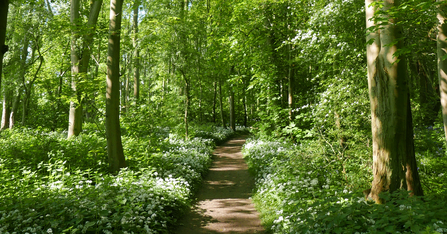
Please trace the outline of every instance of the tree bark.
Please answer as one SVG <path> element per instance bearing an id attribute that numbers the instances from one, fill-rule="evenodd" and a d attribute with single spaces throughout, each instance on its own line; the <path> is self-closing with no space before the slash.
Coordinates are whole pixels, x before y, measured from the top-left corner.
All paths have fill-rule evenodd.
<path id="1" fill-rule="evenodd" d="M 89 16 L 87 24 L 88 30 L 91 33 L 88 33 L 83 36 L 80 35 L 81 20 L 80 13 L 80 0 L 71 0 L 71 11 L 70 22 L 74 28 L 72 32 L 71 51 L 71 63 L 72 67 L 71 71 L 72 79 L 71 85 L 72 93 L 72 98 L 77 100 L 70 102 L 69 122 L 68 133 L 68 138 L 79 135 L 82 130 L 82 123 L 83 107 L 82 92 L 77 87 L 80 80 L 86 78 L 90 60 L 91 50 L 90 46 L 93 44 L 93 37 L 97 21 L 103 0 L 96 0 L 91 3 Z M 81 53 L 81 48 L 78 42 L 81 37 L 83 40 L 82 51 Z"/>
<path id="2" fill-rule="evenodd" d="M 11 95 L 10 91 L 5 88 L 7 87 L 5 87 L 3 99 L 2 116 L 0 131 L 8 128 L 9 126 L 9 117 L 11 109 L 11 103 L 10 99 Z"/>
<path id="3" fill-rule="evenodd" d="M 234 93 L 233 89 L 230 87 L 229 103 L 230 109 L 230 127 L 234 132 L 235 130 L 235 114 Z"/>
<path id="4" fill-rule="evenodd" d="M 224 116 L 223 107 L 223 103 L 222 98 L 223 100 L 222 93 L 222 83 L 221 78 L 218 79 L 219 87 L 219 100 L 220 108 L 220 112 L 222 127 L 224 127 L 225 129 L 226 125 Z"/>
<path id="5" fill-rule="evenodd" d="M 400 36 L 400 29 L 396 24 L 396 19 L 384 15 L 389 20 L 388 24 L 382 25 L 381 29 L 368 34 L 367 41 L 373 40 L 372 44 L 367 44 L 367 56 L 368 82 L 371 107 L 371 119 L 373 143 L 373 173 L 374 177 L 370 195 L 378 204 L 385 201 L 379 197 L 380 193 L 387 191 L 391 192 L 401 189 L 412 190 L 411 195 L 422 195 L 422 189 L 420 183 L 415 160 L 413 145 L 411 110 L 408 105 L 409 101 L 406 64 L 404 56 L 398 58 L 393 56 L 397 50 L 401 46 L 401 42 L 393 44 Z M 377 9 L 370 5 L 374 0 L 365 0 L 366 10 L 366 21 L 367 29 L 375 25 L 372 19 Z M 398 6 L 398 1 L 384 0 L 384 10 L 388 9 L 393 6 Z"/>
<path id="6" fill-rule="evenodd" d="M 442 113 L 444 126 L 445 137 L 447 143 L 447 61 L 445 57 L 447 54 L 446 49 L 447 51 L 447 19 L 446 21 L 447 15 L 447 1 L 443 0 L 439 0 L 440 4 L 438 7 L 438 11 L 437 15 L 438 21 L 437 50 L 438 76 L 439 82 L 440 96 Z"/>
<path id="7" fill-rule="evenodd" d="M 120 56 L 120 35 L 122 15 L 122 8 L 123 0 L 111 0 L 110 7 L 109 41 L 108 46 L 107 69 L 106 105 L 106 120 L 107 150 L 109 163 L 109 167 L 112 172 L 118 172 L 121 168 L 126 167 L 126 163 L 123 151 L 121 137 L 120 122 L 119 115 L 120 95 L 119 91 L 120 87 L 119 74 L 120 70 L 119 66 Z"/>
<path id="8" fill-rule="evenodd" d="M 215 80 L 213 83 L 213 98 L 212 115 L 212 122 L 215 123 L 216 121 L 216 110 L 217 94 L 217 83 Z"/>
<path id="9" fill-rule="evenodd" d="M 79 32 L 80 22 L 80 13 L 79 15 L 81 0 L 71 0 L 71 4 L 70 13 L 71 11 L 70 20 L 71 26 L 73 27 L 71 45 L 71 74 L 72 78 L 71 82 L 72 96 L 77 101 L 70 101 L 69 121 L 68 134 L 68 138 L 79 135 L 81 131 L 82 123 L 82 100 L 80 100 L 80 94 L 77 89 L 77 84 L 79 79 L 80 73 L 79 66 L 80 68 L 80 56 L 77 52 L 81 49 L 78 43 L 80 37 Z"/>
<path id="10" fill-rule="evenodd" d="M 185 111 L 184 115 L 185 131 L 185 138 L 188 139 L 189 135 L 189 123 L 188 118 L 190 102 L 190 85 L 189 81 L 186 77 L 184 73 L 182 73 L 183 78 L 184 76 L 185 86 L 185 98 L 186 96 L 185 103 Z"/>
<path id="11" fill-rule="evenodd" d="M 22 93 L 22 89 L 23 88 L 19 87 L 17 95 L 13 103 L 9 118 L 9 129 L 13 129 L 15 125 L 15 118 L 18 108 L 20 101 L 20 100 Z"/>
<path id="12" fill-rule="evenodd" d="M 6 33 L 7 21 L 8 10 L 9 4 L 9 0 L 0 0 L 0 91 L 1 89 L 2 75 L 2 71 L 3 59 L 4 55 L 7 51 L 7 47 L 5 44 Z"/>
<path id="13" fill-rule="evenodd" d="M 293 115 L 293 104 L 294 106 L 293 99 L 293 79 L 292 74 L 293 74 L 292 70 L 291 57 L 291 46 L 289 43 L 288 48 L 288 59 L 289 63 L 288 68 L 288 99 L 289 117 L 289 121 L 293 121 L 294 116 Z"/>

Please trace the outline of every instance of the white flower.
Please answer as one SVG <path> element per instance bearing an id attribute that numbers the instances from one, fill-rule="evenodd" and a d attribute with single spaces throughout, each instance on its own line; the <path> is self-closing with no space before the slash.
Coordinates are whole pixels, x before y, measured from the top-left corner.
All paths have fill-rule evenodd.
<path id="1" fill-rule="evenodd" d="M 47 233 L 52 234 L 50 233 L 54 233 L 53 232 L 51 228 L 49 228 L 48 230 L 47 228 Z"/>

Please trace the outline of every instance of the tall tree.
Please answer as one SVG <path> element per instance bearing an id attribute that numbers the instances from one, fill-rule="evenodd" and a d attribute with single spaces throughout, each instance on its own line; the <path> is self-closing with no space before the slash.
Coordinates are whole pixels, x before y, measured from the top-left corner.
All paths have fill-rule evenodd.
<path id="1" fill-rule="evenodd" d="M 86 29 L 82 29 L 82 22 L 80 14 L 80 10 L 81 0 L 71 0 L 71 12 L 70 21 L 72 25 L 71 57 L 71 61 L 72 69 L 71 67 L 72 80 L 71 84 L 73 99 L 70 103 L 69 123 L 68 132 L 68 138 L 79 135 L 82 130 L 82 115 L 83 111 L 82 102 L 82 92 L 78 87 L 79 81 L 86 77 L 88 70 L 93 41 L 93 37 L 97 21 L 103 0 L 99 0 L 91 1 L 90 6 L 90 10 Z M 80 33 L 88 31 L 83 35 Z M 82 48 L 80 44 L 82 38 Z"/>
<path id="2" fill-rule="evenodd" d="M 8 48 L 5 44 L 6 33 L 7 19 L 9 3 L 9 0 L 0 0 L 0 91 L 1 89 L 2 73 L 3 61 L 3 57 L 6 52 L 7 52 Z"/>
<path id="3" fill-rule="evenodd" d="M 126 167 L 126 163 L 123 151 L 121 137 L 119 113 L 120 97 L 120 73 L 119 63 L 120 59 L 120 35 L 122 16 L 122 10 L 123 0 L 111 0 L 110 7 L 109 39 L 108 46 L 107 69 L 106 105 L 106 120 L 107 150 L 109 163 L 109 167 L 112 172 L 116 172 L 120 170 L 120 168 Z"/>
<path id="4" fill-rule="evenodd" d="M 396 56 L 396 51 L 402 46 L 402 42 L 398 40 L 401 32 L 396 19 L 388 15 L 387 11 L 394 7 L 399 6 L 399 1 L 389 0 L 384 0 L 382 10 L 373 4 L 374 0 L 365 0 L 366 8 L 366 20 L 367 28 L 374 30 L 367 35 L 367 59 L 368 81 L 371 109 L 371 119 L 373 143 L 373 180 L 370 195 L 378 204 L 384 202 L 378 195 L 386 191 L 392 192 L 401 189 L 406 189 L 415 195 L 423 195 L 415 160 L 411 114 L 407 82 L 407 70 L 404 56 Z M 386 20 L 381 25 L 380 29 L 375 29 L 379 22 L 374 22 L 374 14 L 380 9 L 382 13 L 381 18 Z"/>
<path id="5" fill-rule="evenodd" d="M 133 25 L 134 35 L 133 39 L 134 55 L 133 57 L 134 61 L 133 66 L 134 64 L 134 96 L 136 100 L 139 100 L 140 88 L 140 67 L 139 60 L 140 54 L 139 56 L 138 37 L 138 23 L 139 5 L 139 1 L 135 0 L 133 12 Z"/>
<path id="6" fill-rule="evenodd" d="M 442 108 L 442 113 L 444 125 L 445 137 L 447 142 L 447 62 L 446 58 L 447 52 L 446 53 L 447 47 L 447 14 L 446 16 L 447 10 L 447 1 L 443 0 L 439 0 L 440 5 L 438 7 L 438 11 L 437 15 L 438 21 L 437 50 L 438 62 L 437 60 L 438 66 L 438 75 L 440 92 L 440 96 Z"/>

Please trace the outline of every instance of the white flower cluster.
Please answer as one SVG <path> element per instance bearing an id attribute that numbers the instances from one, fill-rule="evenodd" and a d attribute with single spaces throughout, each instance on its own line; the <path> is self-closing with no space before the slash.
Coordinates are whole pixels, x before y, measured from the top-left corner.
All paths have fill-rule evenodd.
<path id="1" fill-rule="evenodd" d="M 51 175 L 38 182 L 28 185 L 31 188 L 24 197 L 10 197 L 21 202 L 17 204 L 4 205 L 8 200 L 0 201 L 1 208 L 0 213 L 0 233 L 59 233 L 68 228 L 74 233 L 89 233 L 94 232 L 113 233 L 117 230 L 121 230 L 125 233 L 166 233 L 169 222 L 173 222 L 173 214 L 187 206 L 191 195 L 192 184 L 200 180 L 202 174 L 210 165 L 213 144 L 211 140 L 197 138 L 190 141 L 184 141 L 176 137 L 172 137 L 163 144 L 168 144 L 167 150 L 158 156 L 164 165 L 171 165 L 168 169 L 154 168 L 141 168 L 137 171 L 122 169 L 118 175 L 113 175 L 81 171 L 70 170 L 63 161 L 40 165 Z M 22 170 L 22 175 L 30 179 L 39 179 L 27 168 Z"/>

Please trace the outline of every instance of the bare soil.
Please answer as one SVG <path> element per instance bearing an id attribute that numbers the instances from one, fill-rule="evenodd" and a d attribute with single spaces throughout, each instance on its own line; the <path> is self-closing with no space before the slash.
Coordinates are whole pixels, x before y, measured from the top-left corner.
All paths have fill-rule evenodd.
<path id="1" fill-rule="evenodd" d="M 222 233 L 241 234 L 264 233 L 265 231 L 261 224 L 258 213 L 255 209 L 251 199 L 250 199 L 254 185 L 254 180 L 248 171 L 248 167 L 243 158 L 241 151 L 241 147 L 245 141 L 245 137 L 241 136 L 228 141 L 223 145 L 216 148 L 213 154 L 213 164 L 204 180 L 202 188 L 198 191 L 196 203 L 180 222 L 175 234 L 213 234 Z"/>

